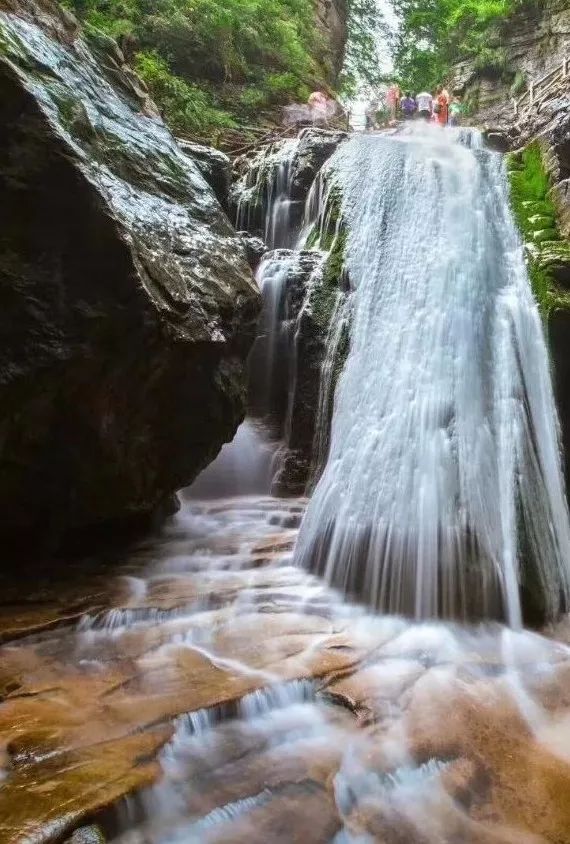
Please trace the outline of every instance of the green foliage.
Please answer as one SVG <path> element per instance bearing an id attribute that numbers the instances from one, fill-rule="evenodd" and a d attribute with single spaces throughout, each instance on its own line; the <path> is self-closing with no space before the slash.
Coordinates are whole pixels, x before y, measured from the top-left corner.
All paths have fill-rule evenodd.
<path id="1" fill-rule="evenodd" d="M 376 0 L 348 0 L 348 44 L 345 65 L 341 79 L 341 88 L 345 96 L 349 97 L 355 94 L 360 84 L 365 83 L 373 86 L 382 81 L 378 48 L 379 38 L 388 39 L 388 31 Z"/>
<path id="2" fill-rule="evenodd" d="M 213 127 L 231 127 L 236 125 L 230 115 L 216 107 L 208 93 L 202 89 L 172 74 L 166 62 L 155 50 L 151 52 L 139 52 L 136 57 L 136 70 L 147 84 L 152 96 L 160 106 L 164 117 L 175 131 L 183 131 L 189 128 L 196 130 L 207 130 Z"/>
<path id="3" fill-rule="evenodd" d="M 521 151 L 508 156 L 507 163 L 511 193 L 511 202 L 518 225 L 527 246 L 530 276 L 534 294 L 544 317 L 548 317 L 551 311 L 560 307 L 570 308 L 570 296 L 559 289 L 556 284 L 553 273 L 553 267 L 560 263 L 570 263 L 570 245 L 561 238 L 556 221 L 556 209 L 550 197 L 550 181 L 544 165 L 541 148 L 539 142 L 534 142 Z"/>
<path id="4" fill-rule="evenodd" d="M 517 8 L 532 5 L 536 0 L 394 0 L 394 6 L 401 19 L 402 24 L 395 47 L 395 60 L 396 68 L 405 86 L 415 90 L 432 89 L 448 77 L 452 64 L 464 59 L 473 59 L 477 68 L 490 74 L 504 76 L 508 71 L 505 52 L 501 47 L 501 27 Z"/>
<path id="5" fill-rule="evenodd" d="M 208 128 L 235 125 L 235 118 L 257 116 L 259 110 L 306 98 L 310 92 L 326 75 L 324 50 L 315 25 L 313 0 L 63 0 L 84 22 L 116 38 L 126 35 L 135 52 L 135 66 L 147 83 L 163 114 L 178 131 L 203 132 Z"/>

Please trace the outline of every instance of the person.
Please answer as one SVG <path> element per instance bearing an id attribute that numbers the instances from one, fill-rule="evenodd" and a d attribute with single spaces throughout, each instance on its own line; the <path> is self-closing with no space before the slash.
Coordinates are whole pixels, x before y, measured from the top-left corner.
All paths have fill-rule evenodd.
<path id="1" fill-rule="evenodd" d="M 395 121 L 400 99 L 400 87 L 396 84 L 392 84 L 389 88 L 386 95 L 386 102 L 388 107 L 389 117 L 390 121 Z"/>
<path id="2" fill-rule="evenodd" d="M 448 122 L 449 112 L 449 103 L 450 99 L 449 94 L 440 84 L 437 89 L 436 95 L 437 111 L 437 120 L 440 126 L 446 126 Z"/>
<path id="3" fill-rule="evenodd" d="M 315 125 L 326 126 L 328 122 L 328 117 L 329 103 L 326 94 L 321 90 L 316 90 L 310 94 L 308 101 L 308 105 L 310 109 L 313 123 Z"/>
<path id="4" fill-rule="evenodd" d="M 417 112 L 419 117 L 427 121 L 431 119 L 433 104 L 433 96 L 428 92 L 425 91 L 418 94 L 416 98 Z"/>
<path id="5" fill-rule="evenodd" d="M 400 107 L 405 121 L 413 118 L 415 114 L 417 106 L 416 104 L 416 100 L 411 96 L 410 92 L 406 92 L 405 96 L 401 99 Z"/>
<path id="6" fill-rule="evenodd" d="M 449 122 L 451 126 L 458 126 L 463 112 L 463 107 L 461 101 L 458 97 L 454 96 L 451 101 L 449 108 Z"/>

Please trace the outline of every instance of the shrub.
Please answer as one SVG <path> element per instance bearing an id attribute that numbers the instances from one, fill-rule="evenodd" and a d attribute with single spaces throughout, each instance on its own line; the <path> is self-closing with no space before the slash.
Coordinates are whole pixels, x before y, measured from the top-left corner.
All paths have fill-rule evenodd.
<path id="1" fill-rule="evenodd" d="M 209 95 L 203 89 L 191 84 L 172 74 L 165 60 L 156 52 L 139 52 L 136 57 L 136 69 L 147 84 L 152 95 L 160 106 L 164 117 L 175 131 L 201 131 L 214 127 L 229 127 L 236 125 L 229 114 L 215 107 Z"/>

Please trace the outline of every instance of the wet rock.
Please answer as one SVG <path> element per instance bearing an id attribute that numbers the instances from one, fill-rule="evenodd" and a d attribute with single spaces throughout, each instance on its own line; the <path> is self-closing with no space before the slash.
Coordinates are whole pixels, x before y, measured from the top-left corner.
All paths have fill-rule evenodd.
<path id="1" fill-rule="evenodd" d="M 494 127 L 490 128 L 486 127 L 483 132 L 484 138 L 488 147 L 500 152 L 507 152 L 518 146 L 519 140 L 517 133 L 508 128 Z"/>
<path id="2" fill-rule="evenodd" d="M 258 307 L 258 293 L 238 240 L 202 176 L 160 121 L 145 115 L 130 80 L 115 88 L 104 78 L 87 46 L 51 2 L 9 0 L 0 16 L 0 193 L 1 197 L 0 296 L 0 531 L 56 543 L 70 531 L 144 519 L 176 489 L 190 482 L 233 434 L 244 413 L 244 361 L 253 334 Z M 115 50 L 113 77 L 121 72 L 119 52 L 105 41 L 106 49 Z"/>
<path id="3" fill-rule="evenodd" d="M 65 843 L 66 844 L 105 844 L 105 837 L 101 829 L 96 825 L 91 825 L 82 827 L 81 827 L 75 831 Z"/>
<path id="4" fill-rule="evenodd" d="M 265 237 L 270 248 L 294 246 L 297 234 L 302 222 L 305 205 L 312 183 L 324 164 L 333 154 L 340 143 L 347 139 L 347 133 L 335 130 L 308 128 L 301 131 L 297 140 L 289 139 L 264 146 L 234 160 L 234 183 L 232 187 L 230 201 L 232 218 L 236 220 L 238 228 L 245 229 L 255 236 Z M 279 191 L 287 191 L 289 198 L 287 228 L 290 234 L 286 242 L 270 242 L 266 225 L 271 204 Z"/>
<path id="5" fill-rule="evenodd" d="M 348 138 L 347 133 L 335 130 L 309 128 L 302 130 L 299 136 L 299 143 L 292 166 L 292 198 L 297 199 L 305 199 L 316 176 L 324 164 L 332 155 L 340 144 Z"/>
<path id="6" fill-rule="evenodd" d="M 254 236 L 245 231 L 241 231 L 236 234 L 241 238 L 245 248 L 247 260 L 253 272 L 256 270 L 267 250 L 266 246 L 262 238 Z"/>
<path id="7" fill-rule="evenodd" d="M 548 337 L 552 360 L 557 402 L 561 422 L 563 441 L 563 451 L 565 459 L 567 486 L 570 482 L 570 310 L 558 309 L 550 316 L 548 327 Z"/>
<path id="8" fill-rule="evenodd" d="M 80 752 L 59 753 L 48 764 L 36 763 L 21 766 L 12 772 L 9 782 L 4 782 L 0 795 L 0 839 L 20 844 L 34 840 L 50 841 L 59 839 L 95 812 L 111 806 L 124 795 L 138 789 L 150 786 L 160 775 L 161 769 L 157 762 L 150 760 L 171 736 L 172 729 L 162 728 L 112 742 L 105 742 Z"/>
<path id="9" fill-rule="evenodd" d="M 287 250 L 279 250 L 266 257 L 286 272 L 283 312 L 287 314 L 287 321 L 291 344 L 294 348 L 286 358 L 286 364 L 273 380 L 270 407 L 258 405 L 255 399 L 263 393 L 257 386 L 256 374 L 258 370 L 263 378 L 265 352 L 261 342 L 257 341 L 251 356 L 251 405 L 254 412 L 263 415 L 268 414 L 280 423 L 287 417 L 286 443 L 279 457 L 279 469 L 274 480 L 274 491 L 281 495 L 294 495 L 303 494 L 310 476 L 319 400 L 320 378 L 325 353 L 328 324 L 316 304 L 324 287 L 322 268 L 325 256 L 319 251 L 306 251 L 293 254 Z"/>
<path id="10" fill-rule="evenodd" d="M 232 167 L 230 158 L 220 151 L 214 148 L 197 144 L 178 138 L 177 141 L 183 152 L 191 158 L 206 181 L 211 187 L 223 208 L 227 210 L 228 206 Z"/>
<path id="11" fill-rule="evenodd" d="M 302 495 L 316 478 L 323 465 L 328 447 L 328 432 L 331 420 L 335 386 L 348 350 L 348 330 L 340 321 L 340 306 L 348 294 L 343 288 L 343 257 L 344 239 L 341 235 L 328 256 L 316 251 L 303 253 L 291 282 L 293 301 L 298 303 L 296 311 L 294 368 L 290 382 L 293 386 L 289 396 L 288 420 L 286 441 L 274 481 L 274 491 L 281 495 Z"/>

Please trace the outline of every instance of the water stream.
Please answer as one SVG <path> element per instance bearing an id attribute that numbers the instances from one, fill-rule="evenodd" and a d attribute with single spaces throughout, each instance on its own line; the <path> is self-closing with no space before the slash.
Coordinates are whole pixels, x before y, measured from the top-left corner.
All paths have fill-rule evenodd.
<path id="1" fill-rule="evenodd" d="M 25 755 L 40 787 L 16 822 L 28 843 L 92 819 L 115 844 L 281 844 L 402 844 L 568 842 L 570 825 L 570 647 L 520 627 L 521 530 L 553 613 L 567 597 L 570 546 L 546 348 L 508 206 L 500 159 L 454 132 L 417 135 L 355 138 L 340 147 L 332 164 L 343 186 L 343 213 L 349 227 L 347 258 L 354 303 L 339 299 L 330 328 L 320 387 L 316 459 L 325 469 L 312 498 L 277 499 L 270 494 L 278 441 L 286 427 L 295 339 L 283 289 L 296 252 L 268 254 L 257 272 L 265 306 L 251 363 L 251 413 L 234 440 L 181 497 L 181 509 L 160 533 L 131 551 L 105 605 L 81 612 L 75 627 L 50 625 L 3 648 L 1 657 L 18 681 L 6 698 L 18 728 L 9 751 Z M 143 770 L 150 752 L 142 748 L 129 763 L 130 745 L 161 731 L 157 781 L 136 780 L 122 801 L 104 797 L 89 811 L 94 790 Z M 282 236 L 288 165 L 280 163 L 277 186 L 269 189 L 270 246 L 306 245 L 308 226 Z M 350 317 L 352 347 L 335 395 L 332 361 Z M 308 216 L 318 220 L 325 192 L 320 184 L 310 195 Z M 437 620 L 440 614 L 461 618 L 473 611 L 479 625 Z M 321 435 L 333 405 L 332 441 Z M 81 798 L 77 817 L 71 809 L 76 791 Z M 55 802 L 41 815 L 46 793 Z M 506 613 L 510 628 L 492 621 Z M 568 639 L 565 622 L 553 632 Z"/>
<path id="2" fill-rule="evenodd" d="M 546 614 L 553 617 L 569 603 L 570 530 L 561 469 L 555 407 L 546 348 L 539 313 L 531 293 L 520 242 L 508 204 L 506 179 L 500 156 L 479 147 L 476 133 L 414 130 L 394 138 L 360 137 L 341 147 L 331 164 L 341 185 L 348 228 L 347 265 L 356 292 L 351 351 L 338 388 L 329 462 L 310 504 L 300 537 L 298 559 L 335 585 L 382 610 L 425 618 L 506 617 L 514 627 L 522 623 L 520 585 L 539 584 L 544 594 Z"/>

